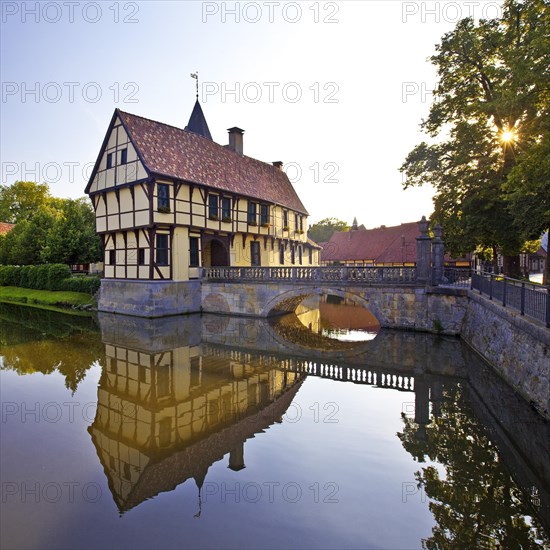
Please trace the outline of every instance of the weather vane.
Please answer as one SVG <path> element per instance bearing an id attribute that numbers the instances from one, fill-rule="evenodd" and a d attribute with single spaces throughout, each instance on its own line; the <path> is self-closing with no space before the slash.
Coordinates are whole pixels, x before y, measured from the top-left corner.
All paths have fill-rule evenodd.
<path id="1" fill-rule="evenodd" d="M 195 72 L 190 74 L 191 78 L 195 79 L 196 81 L 196 97 L 198 100 L 199 94 L 199 80 L 198 71 Z"/>

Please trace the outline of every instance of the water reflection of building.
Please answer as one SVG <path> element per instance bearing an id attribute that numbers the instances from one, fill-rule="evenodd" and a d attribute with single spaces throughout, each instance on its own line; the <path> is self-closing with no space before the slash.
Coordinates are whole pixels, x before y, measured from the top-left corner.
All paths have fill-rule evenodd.
<path id="1" fill-rule="evenodd" d="M 199 355 L 197 346 L 183 346 L 172 349 L 146 352 L 123 346 L 106 344 L 106 365 L 100 380 L 96 418 L 89 429 L 115 501 L 122 512 L 163 491 L 171 490 L 187 479 L 194 478 L 200 488 L 210 466 L 229 452 L 229 467 L 236 471 L 244 468 L 244 441 L 281 419 L 299 388 L 304 375 L 220 357 Z"/>

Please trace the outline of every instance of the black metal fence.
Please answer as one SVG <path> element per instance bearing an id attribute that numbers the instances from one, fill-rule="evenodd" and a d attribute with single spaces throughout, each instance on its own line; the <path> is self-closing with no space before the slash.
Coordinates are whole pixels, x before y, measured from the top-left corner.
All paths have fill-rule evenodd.
<path id="1" fill-rule="evenodd" d="M 502 276 L 484 272 L 471 272 L 471 289 L 476 290 L 481 294 L 487 295 L 490 300 L 494 300 L 500 303 L 505 307 L 509 307 L 518 310 L 522 315 L 526 315 L 546 323 L 546 326 L 550 328 L 550 287 L 518 280 Z"/>
<path id="2" fill-rule="evenodd" d="M 447 285 L 463 288 L 471 288 L 471 274 L 472 272 L 470 268 L 454 268 L 444 267 L 442 277 L 439 284 L 444 286 Z"/>

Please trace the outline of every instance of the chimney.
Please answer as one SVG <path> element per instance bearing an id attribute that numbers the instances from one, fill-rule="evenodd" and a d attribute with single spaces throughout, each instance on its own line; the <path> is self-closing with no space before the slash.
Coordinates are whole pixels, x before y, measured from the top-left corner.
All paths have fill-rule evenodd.
<path id="1" fill-rule="evenodd" d="M 283 162 L 281 161 L 276 161 L 272 162 L 273 166 L 277 168 L 282 171 L 283 169 Z"/>
<path id="2" fill-rule="evenodd" d="M 228 129 L 229 135 L 229 148 L 234 151 L 240 155 L 243 155 L 243 138 L 244 130 L 237 127 L 233 127 Z"/>

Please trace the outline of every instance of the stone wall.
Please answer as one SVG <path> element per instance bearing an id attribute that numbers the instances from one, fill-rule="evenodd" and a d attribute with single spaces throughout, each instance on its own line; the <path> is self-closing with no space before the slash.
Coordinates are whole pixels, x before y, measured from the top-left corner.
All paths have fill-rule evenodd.
<path id="1" fill-rule="evenodd" d="M 550 418 L 550 331 L 537 321 L 524 319 L 519 313 L 496 304 L 470 290 L 468 307 L 461 331 L 462 338 L 475 350 L 517 391 L 528 401 L 532 403 L 543 416 Z"/>
<path id="2" fill-rule="evenodd" d="M 112 279 L 102 279 L 98 304 L 98 310 L 104 312 L 115 313 L 148 318 L 161 317 L 180 314 L 192 313 L 201 311 L 201 281 L 176 282 L 172 281 L 147 281 Z"/>

